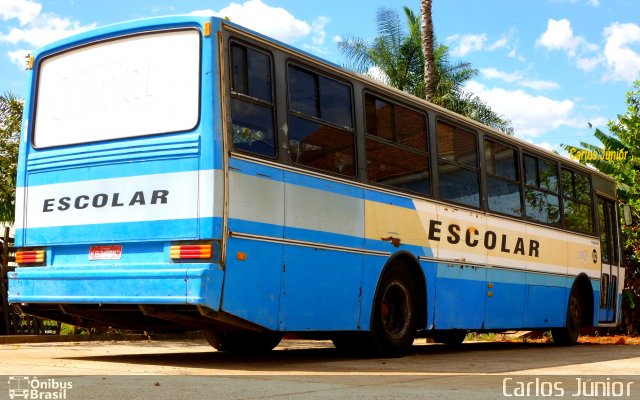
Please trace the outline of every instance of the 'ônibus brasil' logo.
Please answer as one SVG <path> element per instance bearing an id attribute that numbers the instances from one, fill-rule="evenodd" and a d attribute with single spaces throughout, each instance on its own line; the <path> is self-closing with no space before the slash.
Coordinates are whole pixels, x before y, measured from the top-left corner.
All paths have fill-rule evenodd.
<path id="1" fill-rule="evenodd" d="M 27 399 L 31 400 L 39 399 L 60 400 L 67 399 L 68 392 L 73 388 L 73 383 L 69 381 L 64 381 L 54 378 L 38 379 L 37 377 L 15 376 L 11 376 L 8 380 L 9 399 Z"/>

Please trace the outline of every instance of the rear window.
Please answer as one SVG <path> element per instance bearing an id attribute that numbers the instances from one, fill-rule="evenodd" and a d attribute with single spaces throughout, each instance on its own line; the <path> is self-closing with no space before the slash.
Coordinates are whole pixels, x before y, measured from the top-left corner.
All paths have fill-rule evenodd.
<path id="1" fill-rule="evenodd" d="M 39 65 L 34 134 L 34 147 L 42 148 L 190 130 L 197 125 L 199 117 L 199 100 L 200 40 L 199 33 L 195 28 L 135 35 L 93 44 L 57 54 L 43 60 Z"/>

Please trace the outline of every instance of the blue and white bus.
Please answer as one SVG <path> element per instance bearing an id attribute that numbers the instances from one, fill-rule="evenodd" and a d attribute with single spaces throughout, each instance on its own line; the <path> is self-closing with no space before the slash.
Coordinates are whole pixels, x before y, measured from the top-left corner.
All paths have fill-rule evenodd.
<path id="1" fill-rule="evenodd" d="M 273 349 L 285 334 L 332 339 L 338 348 L 397 353 L 407 350 L 418 336 L 450 344 L 461 343 L 467 331 L 551 330 L 557 344 L 575 344 L 582 326 L 614 326 L 619 320 L 624 271 L 620 264 L 620 246 L 615 183 L 610 177 L 219 18 L 179 16 L 124 22 L 80 34 L 39 49 L 31 58 L 17 181 L 16 239 L 18 268 L 10 274 L 9 300 L 26 313 L 79 326 L 153 330 L 200 329 L 217 350 L 256 351 Z"/>

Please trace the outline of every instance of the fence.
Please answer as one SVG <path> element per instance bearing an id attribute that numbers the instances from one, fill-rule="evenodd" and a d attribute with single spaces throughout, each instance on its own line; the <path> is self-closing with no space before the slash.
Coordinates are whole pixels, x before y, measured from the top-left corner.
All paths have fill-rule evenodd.
<path id="1" fill-rule="evenodd" d="M 0 239 L 1 244 L 0 261 L 0 293 L 2 310 L 0 324 L 0 335 L 30 335 L 53 334 L 59 334 L 61 325 L 53 321 L 45 320 L 30 316 L 22 315 L 13 307 L 8 304 L 8 274 L 14 270 L 15 266 L 15 253 L 14 240 L 10 236 L 10 231 L 9 227 L 5 227 L 3 236 Z"/>

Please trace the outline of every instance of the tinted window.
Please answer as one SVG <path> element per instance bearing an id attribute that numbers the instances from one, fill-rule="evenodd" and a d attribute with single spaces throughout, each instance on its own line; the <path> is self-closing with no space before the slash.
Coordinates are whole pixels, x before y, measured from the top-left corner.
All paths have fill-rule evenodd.
<path id="1" fill-rule="evenodd" d="M 268 102 L 272 102 L 271 67 L 270 57 L 266 54 L 258 52 L 252 49 L 237 45 L 232 45 L 232 54 L 233 60 L 232 67 L 233 73 L 232 90 L 236 92 Z"/>
<path id="2" fill-rule="evenodd" d="M 556 193 L 558 192 L 558 172 L 557 165 L 554 163 L 543 159 L 539 159 L 539 187 L 543 188 Z"/>
<path id="3" fill-rule="evenodd" d="M 367 151 L 367 160 L 368 176 L 370 181 L 407 190 L 424 194 L 430 194 L 430 178 L 429 173 L 428 158 L 426 154 L 411 151 L 407 149 L 377 140 L 367 139 L 366 145 Z"/>
<path id="4" fill-rule="evenodd" d="M 276 156 L 273 114 L 271 109 L 236 99 L 232 99 L 232 131 L 233 143 L 237 149 L 267 156 Z"/>
<path id="5" fill-rule="evenodd" d="M 440 161 L 439 164 L 440 194 L 443 199 L 470 206 L 479 207 L 479 177 L 477 172 L 452 164 Z"/>
<path id="6" fill-rule="evenodd" d="M 558 224 L 560 221 L 559 201 L 558 196 L 539 190 L 528 188 L 525 191 L 525 211 L 528 218 L 537 221 L 549 224 Z"/>
<path id="7" fill-rule="evenodd" d="M 396 141 L 400 144 L 410 147 L 417 150 L 427 151 L 427 135 L 426 122 L 424 114 L 416 112 L 401 106 L 396 105 L 395 109 L 396 113 Z"/>
<path id="8" fill-rule="evenodd" d="M 318 101 L 317 75 L 295 67 L 289 67 L 289 73 L 288 77 L 290 110 L 305 114 L 311 116 L 319 118 Z"/>
<path id="9" fill-rule="evenodd" d="M 486 139 L 484 143 L 487 180 L 488 200 L 489 210 L 513 216 L 521 216 L 521 196 L 517 163 L 517 151 L 513 148 L 494 141 Z"/>
<path id="10" fill-rule="evenodd" d="M 354 138 L 352 134 L 336 128 L 302 118 L 291 116 L 289 119 L 290 123 L 289 132 L 289 143 L 293 162 L 311 167 L 349 176 L 355 176 L 355 151 Z"/>
<path id="11" fill-rule="evenodd" d="M 529 155 L 523 155 L 526 188 L 524 193 L 525 211 L 526 217 L 531 220 L 554 225 L 560 223 L 560 214 L 558 190 L 558 172 L 557 165 L 552 161 Z"/>
<path id="12" fill-rule="evenodd" d="M 349 86 L 327 77 L 295 66 L 288 66 L 289 117 L 288 122 L 289 150 L 294 163 L 338 174 L 352 177 L 356 175 L 355 139 L 351 129 L 352 123 L 352 113 L 351 90 Z"/>
<path id="13" fill-rule="evenodd" d="M 567 228 L 587 233 L 593 232 L 593 223 L 591 193 L 591 184 L 588 176 L 584 174 L 564 168 L 561 173 L 562 179 L 563 201 L 563 223 Z"/>
<path id="14" fill-rule="evenodd" d="M 477 158 L 476 135 L 472 132 L 468 131 L 440 122 L 439 121 L 437 130 L 438 144 L 438 157 L 445 160 L 458 163 L 470 167 L 477 168 Z"/>
<path id="15" fill-rule="evenodd" d="M 517 151 L 513 148 L 491 140 L 485 140 L 485 157 L 487 172 L 493 175 L 513 181 L 518 181 L 517 161 Z"/>
<path id="16" fill-rule="evenodd" d="M 437 129 L 438 155 L 439 160 L 438 167 L 441 197 L 446 200 L 475 207 L 480 207 L 479 180 L 477 161 L 477 152 L 476 135 L 472 132 L 464 130 L 442 122 L 437 122 Z"/>
<path id="17" fill-rule="evenodd" d="M 271 58 L 266 54 L 238 44 L 231 44 L 232 71 L 231 94 L 232 138 L 235 149 L 269 157 L 275 157 L 277 152 L 276 137 L 275 132 L 271 64 Z"/>
<path id="18" fill-rule="evenodd" d="M 320 118 L 340 126 L 348 127 L 352 127 L 352 116 L 351 91 L 349 86 L 328 78 L 320 76 L 319 96 L 320 100 Z"/>
<path id="19" fill-rule="evenodd" d="M 352 115 L 351 90 L 349 86 L 332 79 L 298 67 L 289 66 L 289 92 L 290 110 L 296 112 L 304 114 L 308 116 L 318 118 L 330 123 L 348 128 L 352 128 Z"/>
<path id="20" fill-rule="evenodd" d="M 431 187 L 429 168 L 429 160 L 427 150 L 427 136 L 426 119 L 424 114 L 399 105 L 389 101 L 382 100 L 370 94 L 365 94 L 365 104 L 367 136 L 366 145 L 368 177 L 370 182 L 382 184 L 423 194 L 431 194 Z"/>

